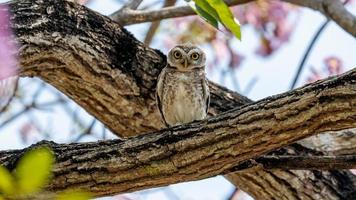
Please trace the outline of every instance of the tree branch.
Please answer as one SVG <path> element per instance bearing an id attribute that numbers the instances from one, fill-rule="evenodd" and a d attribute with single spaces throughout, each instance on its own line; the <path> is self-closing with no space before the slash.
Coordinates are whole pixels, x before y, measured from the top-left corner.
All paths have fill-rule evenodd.
<path id="1" fill-rule="evenodd" d="M 185 181 L 196 180 L 230 172 L 240 163 L 256 157 L 301 139 L 318 133 L 356 127 L 356 68 L 348 73 L 311 84 L 296 90 L 272 97 L 267 98 L 241 108 L 232 110 L 206 120 L 167 129 L 130 139 L 122 142 L 117 140 L 92 143 L 61 145 L 50 144 L 56 156 L 57 163 L 54 169 L 55 175 L 49 187 L 52 190 L 60 190 L 66 188 L 82 188 L 100 195 L 106 195 L 139 190 Z M 0 162 L 11 169 L 21 154 L 19 150 L 0 152 Z M 262 157 L 258 161 L 264 162 Z"/>
<path id="2" fill-rule="evenodd" d="M 306 139 L 299 141 L 298 143 L 308 148 L 318 151 L 322 152 L 327 155 L 339 155 L 356 154 L 356 129 L 350 129 L 346 130 L 340 131 L 336 133 L 331 132 L 329 133 L 325 133 L 310 137 Z"/>
<path id="3" fill-rule="evenodd" d="M 260 166 L 264 169 L 272 169 L 295 170 L 326 170 L 349 169 L 356 169 L 356 155 L 351 155 L 329 156 L 304 156 L 282 155 L 265 155 L 267 156 L 262 156 L 256 159 L 252 159 L 233 168 L 233 171 L 238 171 L 250 168 L 256 166 Z"/>
<path id="4" fill-rule="evenodd" d="M 289 89 L 294 89 L 298 81 L 302 71 L 309 56 L 312 51 L 313 48 L 319 38 L 321 34 L 325 29 L 329 23 L 331 21 L 327 20 L 319 27 L 319 28 L 315 34 L 312 38 L 311 42 L 308 45 L 298 66 L 297 71 L 294 77 L 290 87 Z"/>
<path id="5" fill-rule="evenodd" d="M 347 32 L 356 37 L 356 18 L 353 14 L 346 10 L 346 9 L 342 2 L 338 0 L 281 0 L 287 2 L 301 6 L 310 8 L 318 11 L 335 22 L 342 28 Z"/>
<path id="6" fill-rule="evenodd" d="M 142 2 L 144 0 L 130 0 L 120 9 L 125 9 L 136 10 Z"/>
<path id="7" fill-rule="evenodd" d="M 109 16 L 111 17 L 111 18 L 116 21 L 123 26 L 128 25 L 140 23 L 156 21 L 171 18 L 183 17 L 185 16 L 196 15 L 196 13 L 192 10 L 190 6 L 179 6 L 177 7 L 169 7 L 163 8 L 159 10 L 145 10 L 139 11 L 137 10 L 124 13 L 119 11 L 117 11 Z M 249 2 L 253 1 L 251 0 L 225 0 L 226 4 L 230 6 L 243 4 Z"/>
<path id="8" fill-rule="evenodd" d="M 281 1 L 290 3 L 301 6 L 310 8 L 318 11 L 322 13 L 322 14 L 336 22 L 337 24 L 347 32 L 356 37 L 356 17 L 352 13 L 348 12 L 344 6 L 341 1 L 331 0 L 281 0 Z M 146 22 L 150 22 L 164 19 L 182 17 L 197 14 L 188 6 L 181 6 L 177 7 L 171 7 L 163 8 L 159 10 L 147 11 L 130 10 L 127 12 L 121 12 L 120 10 L 110 15 L 111 18 L 119 23 L 123 26 L 128 25 Z M 240 5 L 245 3 L 254 2 L 254 0 L 226 0 L 227 5 L 231 6 Z"/>
<path id="9" fill-rule="evenodd" d="M 160 25 L 160 21 L 154 21 L 150 26 L 148 32 L 147 30 L 146 36 L 144 40 L 144 45 L 145 43 L 148 47 L 152 41 L 153 38 L 157 30 Z M 163 8 L 175 5 L 176 1 L 177 0 L 165 0 L 164 3 Z"/>
<path id="10" fill-rule="evenodd" d="M 279 200 L 302 199 L 313 200 L 328 199 L 347 200 L 356 198 L 355 197 L 356 178 L 349 171 L 335 170 L 330 171 L 310 170 L 261 170 L 259 167 L 249 170 L 249 173 L 232 173 L 225 176 L 229 181 L 239 184 L 239 188 L 248 193 L 256 199 L 267 200 L 277 199 Z M 335 188 L 335 179 L 338 183 Z"/>

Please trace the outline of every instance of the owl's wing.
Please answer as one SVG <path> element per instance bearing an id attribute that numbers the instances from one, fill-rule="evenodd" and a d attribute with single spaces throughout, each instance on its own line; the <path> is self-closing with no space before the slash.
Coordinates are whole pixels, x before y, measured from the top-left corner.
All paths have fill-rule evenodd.
<path id="1" fill-rule="evenodd" d="M 166 126 L 166 127 L 170 127 L 169 126 L 165 119 L 162 109 L 162 103 L 161 99 L 163 92 L 163 86 L 164 80 L 166 77 L 165 67 L 161 72 L 158 78 L 158 80 L 156 90 L 156 100 L 157 106 L 159 110 L 161 117 L 161 118 Z"/>
<path id="2" fill-rule="evenodd" d="M 203 97 L 206 101 L 206 113 L 208 113 L 208 111 L 210 103 L 210 96 L 209 85 L 208 80 L 204 77 L 203 81 L 202 79 Z"/>

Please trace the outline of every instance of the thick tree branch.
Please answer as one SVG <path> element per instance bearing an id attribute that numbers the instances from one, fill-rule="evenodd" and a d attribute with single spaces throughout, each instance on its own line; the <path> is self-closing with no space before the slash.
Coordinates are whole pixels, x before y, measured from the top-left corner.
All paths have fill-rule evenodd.
<path id="1" fill-rule="evenodd" d="M 233 167 L 240 163 L 256 157 L 311 135 L 327 131 L 335 131 L 343 129 L 356 127 L 356 69 L 338 77 L 334 77 L 308 85 L 302 88 L 264 99 L 238 109 L 234 109 L 203 121 L 171 128 L 130 139 L 123 142 L 115 140 L 92 143 L 61 145 L 51 145 L 56 155 L 57 164 L 54 170 L 55 176 L 49 187 L 53 190 L 57 190 L 72 187 L 77 187 L 92 191 L 99 195 L 105 195 L 131 191 L 171 184 L 183 181 L 197 180 L 233 171 Z M 10 168 L 21 154 L 17 151 L 0 152 L 0 162 Z"/>
<path id="2" fill-rule="evenodd" d="M 156 108 L 154 94 L 158 74 L 166 64 L 165 56 L 158 51 L 149 48 L 139 42 L 130 34 L 107 18 L 93 12 L 89 12 L 82 6 L 64 1 L 47 1 L 36 5 L 35 1 L 28 0 L 9 4 L 14 13 L 13 18 L 14 22 L 13 27 L 22 46 L 20 54 L 21 60 L 20 76 L 37 76 L 54 86 L 75 101 L 87 111 L 101 121 L 116 134 L 122 137 L 127 137 L 159 129 L 163 126 Z M 211 113 L 215 113 L 227 110 L 252 101 L 244 97 L 215 84 L 211 83 L 210 88 L 212 92 Z"/>
<path id="3" fill-rule="evenodd" d="M 332 133 L 325 133 L 310 137 L 306 139 L 299 141 L 298 143 L 308 148 L 309 148 L 322 152 L 326 155 L 339 155 L 356 154 L 356 129 L 350 129 L 346 130 L 340 131 L 336 133 L 330 132 Z"/>
<path id="4" fill-rule="evenodd" d="M 268 200 L 276 199 L 281 200 L 301 199 L 306 200 L 318 200 L 325 199 L 332 200 L 337 199 L 344 200 L 355 199 L 356 195 L 355 191 L 356 183 L 355 176 L 350 176 L 350 171 L 337 171 L 301 170 L 262 170 L 259 167 L 249 170 L 249 173 L 240 173 L 228 174 L 226 177 L 232 182 L 239 183 L 239 188 L 253 196 L 255 199 Z M 334 180 L 338 180 L 337 187 L 333 186 L 335 184 Z"/>
<path id="5" fill-rule="evenodd" d="M 262 156 L 256 159 L 250 160 L 243 164 L 236 166 L 232 171 L 237 171 L 247 169 L 256 166 L 260 166 L 264 169 L 273 169 L 294 170 L 326 170 L 349 169 L 356 169 L 356 155 L 351 155 L 329 156 L 306 156 L 280 155 L 282 156 L 276 155 L 265 155 L 267 156 Z"/>

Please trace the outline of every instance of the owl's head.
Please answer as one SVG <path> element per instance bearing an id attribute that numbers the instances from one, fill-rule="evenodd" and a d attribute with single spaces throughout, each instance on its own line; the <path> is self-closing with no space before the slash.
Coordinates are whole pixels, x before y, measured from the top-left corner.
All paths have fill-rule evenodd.
<path id="1" fill-rule="evenodd" d="M 205 54 L 201 49 L 194 45 L 190 44 L 179 44 L 173 48 L 169 51 L 167 61 L 170 66 L 175 68 L 180 71 L 189 71 L 195 69 L 200 69 L 198 68 L 204 69 L 206 60 L 206 58 Z"/>

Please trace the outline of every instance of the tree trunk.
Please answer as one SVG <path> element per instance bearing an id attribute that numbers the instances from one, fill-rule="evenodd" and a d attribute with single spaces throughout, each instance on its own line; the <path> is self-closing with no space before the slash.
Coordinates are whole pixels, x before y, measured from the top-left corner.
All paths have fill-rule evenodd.
<path id="1" fill-rule="evenodd" d="M 138 41 L 123 28 L 106 17 L 102 16 L 83 7 L 63 0 L 49 0 L 45 1 L 23 0 L 9 3 L 13 14 L 13 27 L 21 45 L 20 57 L 21 65 L 20 76 L 37 76 L 54 86 L 72 99 L 112 130 L 117 135 L 123 137 L 129 137 L 151 131 L 159 130 L 162 126 L 156 107 L 154 99 L 154 93 L 157 76 L 166 63 L 164 55 L 158 51 L 148 48 Z M 234 111 L 242 114 L 245 108 L 256 109 L 254 115 L 242 117 L 246 123 L 252 123 L 257 118 L 261 117 L 261 124 L 255 124 L 255 128 L 244 133 L 257 136 L 256 131 L 260 133 L 256 140 L 264 143 L 254 149 L 256 156 L 302 137 L 312 134 L 316 131 L 336 130 L 355 126 L 355 89 L 353 76 L 350 87 L 340 85 L 339 94 L 331 97 L 324 91 L 329 84 L 314 88 L 304 102 L 296 103 L 299 97 L 304 95 L 305 90 L 298 90 L 288 95 L 296 95 L 295 102 L 286 99 L 278 104 L 289 108 L 281 113 L 262 112 L 266 109 L 278 109 L 269 107 L 269 101 L 274 98 L 263 100 L 265 104 L 261 107 L 248 106 Z M 287 188 L 292 199 L 302 199 L 301 181 L 308 187 L 308 199 L 317 199 L 321 189 L 329 195 L 330 199 L 345 199 L 342 194 L 355 194 L 355 188 L 340 187 L 346 179 L 355 184 L 354 176 L 344 171 L 336 173 L 315 171 L 315 179 L 307 178 L 312 172 L 295 173 L 290 171 L 267 171 L 259 170 L 255 172 L 236 174 L 238 186 L 254 195 L 258 199 L 272 199 L 283 196 L 283 191 L 279 188 Z M 211 116 L 251 102 L 249 99 L 210 82 L 211 98 L 211 107 L 209 111 Z M 138 181 L 135 186 L 119 191 L 130 191 L 134 188 L 144 188 L 149 181 L 151 185 L 163 185 L 148 175 L 149 179 Z M 268 139 L 263 135 L 271 133 L 285 135 L 276 143 L 262 139 Z M 319 112 L 319 106 L 331 103 L 324 116 L 310 114 Z M 240 162 L 248 157 L 235 158 L 241 150 L 231 153 L 236 156 L 225 155 L 233 160 L 229 164 Z M 235 118 L 224 126 L 236 131 L 236 125 L 243 123 Z M 113 178 L 105 174 L 111 170 L 103 172 L 95 168 L 91 172 L 98 174 L 98 180 L 102 177 Z M 289 123 L 290 128 L 281 130 L 277 120 L 283 120 Z M 304 123 L 316 126 L 304 127 L 304 132 L 299 132 L 294 135 L 288 134 L 297 130 Z M 351 118 L 341 119 L 344 114 L 347 106 L 351 107 Z M 333 104 L 346 96 L 349 103 Z M 273 122 L 275 126 L 269 130 L 262 128 Z M 331 124 L 313 124 L 317 119 Z M 90 187 L 95 187 L 99 182 L 92 181 Z M 256 185 L 265 189 L 255 192 Z M 135 175 L 131 173 L 123 179 L 129 179 Z M 331 121 L 336 118 L 340 119 L 340 124 Z M 111 192 L 111 184 L 106 184 L 107 190 Z M 286 181 L 286 175 L 296 181 Z M 305 113 L 299 118 L 294 118 L 301 112 Z M 94 151 L 98 153 L 102 152 L 98 146 Z M 223 172 L 218 170 L 210 175 L 215 175 Z M 209 122 L 220 122 L 219 117 Z M 200 178 L 207 176 L 201 175 L 209 172 L 201 171 Z M 289 115 L 296 121 L 288 121 Z M 334 112 L 334 116 L 328 115 L 329 111 Z M 111 154 L 100 155 L 109 158 Z M 299 149 L 297 154 L 305 150 Z M 265 117 L 259 114 L 266 113 Z M 74 181 L 72 178 L 65 181 Z M 203 164 L 201 160 L 197 165 Z M 71 157 L 75 156 L 67 152 Z M 343 88 L 348 90 L 343 92 Z M 185 174 L 176 174 L 180 176 Z"/>

